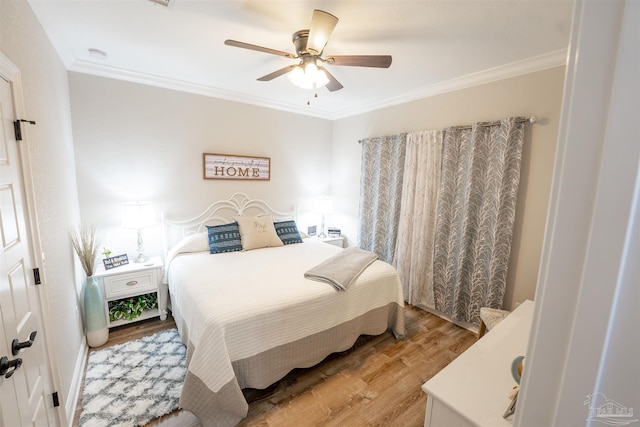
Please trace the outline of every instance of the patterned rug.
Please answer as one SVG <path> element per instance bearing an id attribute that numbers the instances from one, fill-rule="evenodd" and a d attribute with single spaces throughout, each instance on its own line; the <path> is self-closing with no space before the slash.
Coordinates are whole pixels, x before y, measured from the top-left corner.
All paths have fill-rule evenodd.
<path id="1" fill-rule="evenodd" d="M 83 392 L 82 403 L 82 410 L 79 427 L 104 427 L 111 426 L 130 427 L 143 425 L 154 419 L 177 409 L 184 379 L 186 374 L 185 359 L 186 349 L 180 339 L 176 329 L 169 329 L 143 338 L 90 353 Z"/>

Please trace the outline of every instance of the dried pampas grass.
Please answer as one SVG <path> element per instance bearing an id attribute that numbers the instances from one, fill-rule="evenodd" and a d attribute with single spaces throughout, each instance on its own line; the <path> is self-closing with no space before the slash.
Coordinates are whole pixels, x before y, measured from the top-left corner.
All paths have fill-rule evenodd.
<path id="1" fill-rule="evenodd" d="M 82 227 L 77 231 L 71 233 L 72 245 L 79 259 L 87 277 L 92 276 L 95 270 L 95 261 L 98 255 L 100 243 L 96 236 L 96 229 L 94 225 L 90 227 Z"/>

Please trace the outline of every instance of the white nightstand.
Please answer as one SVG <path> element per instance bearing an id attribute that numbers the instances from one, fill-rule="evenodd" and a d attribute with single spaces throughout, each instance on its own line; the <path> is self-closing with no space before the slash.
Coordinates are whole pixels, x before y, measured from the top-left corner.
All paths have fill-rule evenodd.
<path id="1" fill-rule="evenodd" d="M 105 310 L 108 326 L 110 328 L 158 316 L 164 321 L 167 317 L 167 296 L 161 282 L 163 263 L 159 257 L 150 258 L 151 265 L 130 262 L 126 265 L 107 270 L 100 264 L 94 276 L 101 285 L 105 298 Z M 158 298 L 158 308 L 144 311 L 141 315 L 133 320 L 120 319 L 113 322 L 109 321 L 109 302 L 119 300 L 150 293 L 156 293 Z"/>
<path id="2" fill-rule="evenodd" d="M 327 237 L 325 238 L 320 238 L 318 239 L 322 241 L 329 244 L 343 248 L 344 248 L 344 237 Z"/>

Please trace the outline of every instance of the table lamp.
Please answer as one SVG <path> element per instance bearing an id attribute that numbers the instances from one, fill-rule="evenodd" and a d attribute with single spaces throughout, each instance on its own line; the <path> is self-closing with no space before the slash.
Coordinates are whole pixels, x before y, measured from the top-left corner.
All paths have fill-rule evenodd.
<path id="1" fill-rule="evenodd" d="M 144 253 L 144 248 L 142 236 L 142 229 L 156 225 L 155 211 L 152 204 L 149 202 L 130 202 L 122 204 L 122 227 L 129 229 L 137 229 L 137 233 L 138 237 L 137 244 L 138 257 L 133 261 L 136 263 L 145 263 L 149 262 L 149 258 Z"/>
<path id="2" fill-rule="evenodd" d="M 316 209 L 318 213 L 322 216 L 320 229 L 320 233 L 317 238 L 326 238 L 327 236 L 325 232 L 325 215 L 333 213 L 334 208 L 333 206 L 333 202 L 332 198 L 328 197 L 321 197 L 317 199 Z"/>

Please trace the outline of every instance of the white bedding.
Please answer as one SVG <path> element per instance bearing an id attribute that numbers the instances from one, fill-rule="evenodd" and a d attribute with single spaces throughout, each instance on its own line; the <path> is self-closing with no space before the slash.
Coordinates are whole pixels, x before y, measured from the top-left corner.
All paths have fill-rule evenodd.
<path id="1" fill-rule="evenodd" d="M 234 372 L 233 363 L 342 325 L 376 309 L 392 305 L 403 306 L 402 288 L 395 270 L 385 262 L 375 260 L 345 292 L 338 292 L 328 284 L 303 278 L 304 273 L 342 249 L 314 239 L 304 239 L 304 243 L 252 250 L 211 255 L 207 252 L 177 254 L 168 265 L 167 276 L 174 316 L 183 340 L 189 346 L 188 369 L 210 392 L 217 393 L 225 386 L 236 381 L 238 387 L 264 388 L 298 365 L 287 367 L 275 377 Z M 405 333 L 401 309 L 395 319 L 388 319 L 389 326 L 398 337 Z M 243 414 L 220 418 L 209 424 L 222 425 L 224 419 L 237 421 L 246 415 L 246 401 Z M 185 389 L 180 404 L 187 409 L 194 396 L 189 396 L 190 390 Z M 194 405 L 193 409 L 206 426 L 211 418 L 198 413 Z M 347 348 L 335 348 L 330 351 L 341 351 Z"/>

